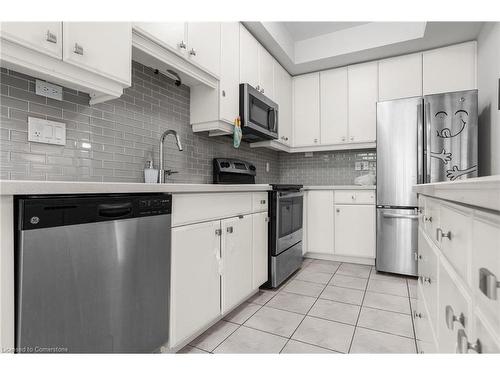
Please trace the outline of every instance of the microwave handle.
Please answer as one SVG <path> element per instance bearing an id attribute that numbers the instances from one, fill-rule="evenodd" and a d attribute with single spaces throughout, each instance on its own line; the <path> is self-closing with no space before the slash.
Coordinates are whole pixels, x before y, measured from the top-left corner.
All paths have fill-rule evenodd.
<path id="1" fill-rule="evenodd" d="M 272 125 L 269 130 L 275 132 L 277 131 L 277 122 L 278 110 L 274 108 L 270 108 L 268 112 L 268 118 L 273 112 L 273 116 Z"/>

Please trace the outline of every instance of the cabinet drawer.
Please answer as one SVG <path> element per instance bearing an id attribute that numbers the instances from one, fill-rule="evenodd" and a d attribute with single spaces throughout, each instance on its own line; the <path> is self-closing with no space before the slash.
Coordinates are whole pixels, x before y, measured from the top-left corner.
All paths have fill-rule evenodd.
<path id="1" fill-rule="evenodd" d="M 439 202 L 431 198 L 425 197 L 425 204 L 424 209 L 422 215 L 422 221 L 423 227 L 425 232 L 434 244 L 438 245 L 438 242 L 436 238 L 436 230 L 439 226 L 440 219 L 439 210 Z"/>
<path id="2" fill-rule="evenodd" d="M 479 343 L 481 353 L 500 353 L 500 341 L 491 330 L 492 329 L 487 328 L 485 322 L 480 314 L 476 314 L 476 322 L 475 320 L 476 328 L 476 334 L 471 344 Z"/>
<path id="3" fill-rule="evenodd" d="M 192 223 L 224 218 L 252 213 L 252 193 L 203 193 L 201 194 L 173 194 L 172 206 L 172 226 L 177 226 Z"/>
<path id="4" fill-rule="evenodd" d="M 462 285 L 454 271 L 441 261 L 439 275 L 439 300 L 438 323 L 439 353 L 455 353 L 457 349 L 457 335 L 459 330 L 462 329 L 466 332 L 467 336 L 471 336 L 471 325 L 473 324 L 472 313 L 472 301 Z"/>
<path id="5" fill-rule="evenodd" d="M 476 212 L 473 220 L 472 229 L 472 249 L 473 255 L 472 278 L 472 283 L 471 287 L 474 292 L 476 302 L 479 308 L 495 331 L 497 336 L 500 338 L 500 253 L 499 245 L 500 243 L 500 215 L 496 215 L 480 212 Z"/>
<path id="6" fill-rule="evenodd" d="M 461 278 L 465 280 L 470 280 L 469 276 L 470 270 L 470 258 L 469 249 L 471 233 L 471 216 L 472 211 L 466 210 L 454 205 L 448 205 L 442 204 L 439 209 L 439 224 L 434 235 L 443 254 L 455 269 Z"/>
<path id="7" fill-rule="evenodd" d="M 267 211 L 268 209 L 268 193 L 266 192 L 261 192 L 257 193 L 253 193 L 252 196 L 252 211 L 254 212 L 258 212 Z"/>
<path id="8" fill-rule="evenodd" d="M 335 191 L 335 203 L 344 204 L 370 204 L 375 203 L 375 192 L 373 191 L 344 190 Z"/>
<path id="9" fill-rule="evenodd" d="M 422 289 L 423 295 L 428 311 L 431 324 L 434 332 L 437 332 L 438 304 L 438 256 L 433 247 L 427 240 L 422 231 L 420 230 L 418 236 L 419 256 L 419 262 L 418 266 L 419 280 L 419 285 Z"/>

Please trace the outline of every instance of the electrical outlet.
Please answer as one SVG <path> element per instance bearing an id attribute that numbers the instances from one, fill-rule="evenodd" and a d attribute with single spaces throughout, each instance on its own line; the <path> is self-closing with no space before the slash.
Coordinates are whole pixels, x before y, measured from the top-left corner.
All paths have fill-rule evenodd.
<path id="1" fill-rule="evenodd" d="M 43 96 L 57 100 L 62 101 L 63 99 L 63 91 L 61 86 L 55 85 L 48 82 L 43 81 L 39 80 L 36 80 L 36 88 L 35 86 L 36 91 L 35 91 L 37 95 Z"/>
<path id="2" fill-rule="evenodd" d="M 59 145 L 66 145 L 66 123 L 55 122 L 33 117 L 28 117 L 28 141 L 33 142 L 52 144 Z"/>
<path id="3" fill-rule="evenodd" d="M 362 170 L 362 162 L 355 162 L 355 170 L 357 171 Z"/>

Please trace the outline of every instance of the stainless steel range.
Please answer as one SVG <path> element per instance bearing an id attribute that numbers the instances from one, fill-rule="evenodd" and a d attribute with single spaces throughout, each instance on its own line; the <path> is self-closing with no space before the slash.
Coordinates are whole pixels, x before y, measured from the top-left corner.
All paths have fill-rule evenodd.
<path id="1" fill-rule="evenodd" d="M 268 285 L 274 288 L 278 286 L 284 281 L 300 267 L 302 263 L 303 209 L 303 198 L 302 185 L 285 185 L 273 184 L 273 190 L 269 192 L 269 214 L 270 218 L 269 237 L 269 278 Z"/>

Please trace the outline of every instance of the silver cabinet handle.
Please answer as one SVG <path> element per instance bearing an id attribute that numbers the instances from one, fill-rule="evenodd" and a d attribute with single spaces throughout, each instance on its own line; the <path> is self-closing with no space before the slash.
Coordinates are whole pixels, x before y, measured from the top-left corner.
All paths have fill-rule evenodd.
<path id="1" fill-rule="evenodd" d="M 314 139 L 314 143 L 317 143 L 318 141 L 318 139 Z"/>
<path id="2" fill-rule="evenodd" d="M 182 49 L 186 49 L 187 47 L 186 43 L 184 41 L 180 41 L 178 45 L 179 48 Z"/>
<path id="3" fill-rule="evenodd" d="M 416 311 L 415 310 L 413 314 L 414 318 L 418 318 L 419 319 L 423 318 L 423 314 Z"/>
<path id="4" fill-rule="evenodd" d="M 226 97 L 226 93 L 225 90 L 222 90 L 222 97 Z"/>
<path id="5" fill-rule="evenodd" d="M 269 222 L 269 217 L 266 217 L 265 220 L 265 222 Z"/>
<path id="6" fill-rule="evenodd" d="M 462 313 L 457 317 L 454 312 L 453 308 L 449 305 L 447 305 L 445 309 L 445 317 L 446 325 L 448 329 L 453 330 L 454 328 L 454 323 L 457 322 L 461 324 L 464 329 L 465 327 L 465 317 L 463 313 Z"/>
<path id="7" fill-rule="evenodd" d="M 441 241 L 443 237 L 446 238 L 451 241 L 452 237 L 452 235 L 450 231 L 449 231 L 445 233 L 441 228 L 437 228 L 436 231 L 436 235 L 437 241 L 441 242 Z"/>
<path id="8" fill-rule="evenodd" d="M 351 135 L 350 140 L 353 141 L 354 139 L 353 135 L 352 137 Z"/>
<path id="9" fill-rule="evenodd" d="M 340 211 L 340 209 L 337 208 L 336 211 L 338 214 Z"/>
<path id="10" fill-rule="evenodd" d="M 423 217 L 425 222 L 432 222 L 432 217 L 430 216 L 428 217 L 424 215 Z"/>
<path id="11" fill-rule="evenodd" d="M 74 49 L 74 53 L 79 55 L 83 55 L 84 53 L 84 51 L 83 46 L 82 46 L 77 43 L 75 43 Z"/>
<path id="12" fill-rule="evenodd" d="M 418 219 L 418 215 L 412 215 L 396 214 L 384 213 L 383 216 L 385 218 L 404 218 L 413 220 L 417 220 Z"/>
<path id="13" fill-rule="evenodd" d="M 483 294 L 487 297 L 492 300 L 497 300 L 498 296 L 498 292 L 497 291 L 500 287 L 500 283 L 497 278 L 492 272 L 485 268 L 480 268 L 479 273 L 479 288 Z"/>
<path id="14" fill-rule="evenodd" d="M 215 235 L 218 236 L 220 236 L 222 234 L 222 230 L 220 229 L 216 229 L 215 231 Z"/>
<path id="15" fill-rule="evenodd" d="M 190 49 L 189 53 L 191 56 L 196 56 L 196 50 L 193 48 L 191 48 L 191 51 Z"/>
<path id="16" fill-rule="evenodd" d="M 347 137 L 343 137 L 341 138 L 342 142 L 345 142 L 346 138 Z"/>
<path id="17" fill-rule="evenodd" d="M 57 38 L 56 34 L 50 32 L 50 30 L 47 30 L 46 37 L 46 41 L 50 42 L 51 43 L 57 43 Z"/>
<path id="18" fill-rule="evenodd" d="M 482 349 L 480 340 L 478 338 L 474 344 L 472 344 L 468 342 L 468 338 L 464 330 L 460 329 L 457 334 L 457 353 L 466 353 L 470 350 L 472 350 L 479 354 L 480 353 L 482 352 Z"/>
<path id="19" fill-rule="evenodd" d="M 414 258 L 416 261 L 421 260 L 422 260 L 422 255 L 421 255 L 416 252 L 414 252 Z"/>
<path id="20" fill-rule="evenodd" d="M 431 279 L 430 277 L 420 276 L 419 275 L 419 279 L 423 284 L 428 285 L 432 284 L 431 283 Z"/>
<path id="21" fill-rule="evenodd" d="M 260 88 L 261 90 L 260 85 L 257 85 L 255 88 L 256 90 L 260 92 Z"/>
<path id="22" fill-rule="evenodd" d="M 233 231 L 234 231 L 232 226 L 228 227 L 227 227 L 226 231 L 228 232 L 226 233 L 233 233 Z"/>
<path id="23" fill-rule="evenodd" d="M 260 204 L 266 204 L 266 200 L 262 200 L 261 199 Z"/>

